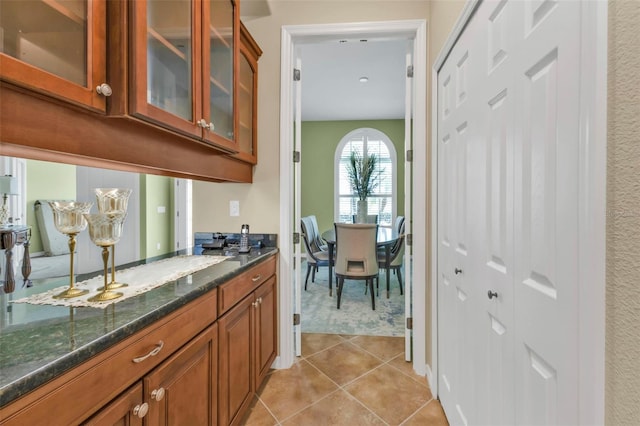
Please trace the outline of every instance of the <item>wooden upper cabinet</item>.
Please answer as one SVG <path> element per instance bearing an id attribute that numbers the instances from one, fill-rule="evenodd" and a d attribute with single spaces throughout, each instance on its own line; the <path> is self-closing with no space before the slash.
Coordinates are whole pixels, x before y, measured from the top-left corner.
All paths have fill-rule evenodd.
<path id="1" fill-rule="evenodd" d="M 138 0 L 133 3 L 133 53 L 132 57 L 130 110 L 131 114 L 171 129 L 196 137 L 201 141 L 229 152 L 237 152 L 233 128 L 234 106 L 234 84 L 235 56 L 237 9 L 234 2 L 229 0 Z"/>
<path id="2" fill-rule="evenodd" d="M 106 109 L 106 98 L 95 89 L 106 83 L 106 0 L 21 0 L 19 1 L 0 1 L 0 79 L 42 93 L 102 112 Z M 105 88 L 103 92 L 107 94 L 109 89 Z"/>
<path id="3" fill-rule="evenodd" d="M 235 157 L 254 164 L 257 164 L 257 100 L 258 78 L 258 60 L 262 53 L 262 51 L 243 24 L 241 24 L 239 66 L 238 76 L 237 127 L 237 137 L 239 152 Z"/>

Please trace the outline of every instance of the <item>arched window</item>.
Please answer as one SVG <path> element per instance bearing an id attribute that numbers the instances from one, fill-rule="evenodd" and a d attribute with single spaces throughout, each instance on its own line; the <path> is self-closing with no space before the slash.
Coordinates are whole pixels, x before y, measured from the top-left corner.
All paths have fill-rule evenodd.
<path id="1" fill-rule="evenodd" d="M 347 167 L 352 152 L 356 152 L 362 156 L 364 152 L 369 155 L 374 154 L 379 158 L 378 171 L 380 175 L 380 183 L 375 189 L 373 195 L 368 198 L 368 215 L 378 215 L 378 222 L 380 226 L 391 226 L 396 213 L 396 159 L 396 152 L 393 143 L 383 132 L 370 128 L 362 128 L 353 131 L 344 136 L 337 147 L 335 155 L 334 204 L 335 208 L 334 217 L 337 222 L 352 222 L 352 216 L 357 214 L 357 195 L 353 192 L 348 178 Z"/>

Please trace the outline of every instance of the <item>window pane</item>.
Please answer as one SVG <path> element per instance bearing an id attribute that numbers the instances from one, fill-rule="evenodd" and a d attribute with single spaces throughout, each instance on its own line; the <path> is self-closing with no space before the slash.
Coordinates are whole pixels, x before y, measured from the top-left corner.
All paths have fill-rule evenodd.
<path id="1" fill-rule="evenodd" d="M 375 154 L 378 159 L 377 172 L 379 176 L 378 184 L 368 202 L 368 215 L 379 215 L 379 224 L 385 226 L 391 226 L 393 219 L 394 188 L 393 173 L 395 165 L 388 145 L 379 137 L 374 137 L 365 131 L 353 135 L 343 146 L 338 166 L 338 192 L 337 196 L 338 202 L 338 220 L 342 222 L 350 222 L 357 211 L 357 196 L 353 193 L 349 179 L 347 169 L 352 152 L 356 152 L 361 157 L 364 151 L 369 155 Z"/>

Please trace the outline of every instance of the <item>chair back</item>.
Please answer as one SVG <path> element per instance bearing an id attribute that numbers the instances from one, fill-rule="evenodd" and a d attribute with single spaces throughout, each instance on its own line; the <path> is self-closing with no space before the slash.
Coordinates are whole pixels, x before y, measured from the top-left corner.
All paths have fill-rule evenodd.
<path id="1" fill-rule="evenodd" d="M 315 215 L 310 215 L 308 217 L 311 224 L 313 228 L 313 232 L 315 237 L 314 239 L 310 241 L 313 248 L 315 248 L 315 251 L 320 251 L 320 250 L 324 251 L 327 247 L 323 248 L 326 244 L 322 239 L 319 229 L 316 217 Z"/>
<path id="2" fill-rule="evenodd" d="M 365 220 L 367 224 L 378 224 L 378 215 L 367 215 Z M 352 221 L 354 224 L 357 223 L 357 215 L 352 215 Z"/>
<path id="3" fill-rule="evenodd" d="M 312 242 L 314 241 L 316 236 L 314 232 L 314 229 L 312 221 L 310 217 L 306 216 L 301 218 L 301 228 L 302 232 L 309 244 L 308 243 L 307 251 L 314 251 Z"/>
<path id="4" fill-rule="evenodd" d="M 361 278 L 374 276 L 378 274 L 378 267 L 376 245 L 378 226 L 375 224 L 357 224 L 335 223 L 336 244 L 335 265 L 335 273 L 346 277 Z"/>
<path id="5" fill-rule="evenodd" d="M 405 217 L 403 216 L 397 216 L 394 225 L 394 230 L 398 232 L 398 234 L 401 234 L 401 227 L 404 227 Z"/>

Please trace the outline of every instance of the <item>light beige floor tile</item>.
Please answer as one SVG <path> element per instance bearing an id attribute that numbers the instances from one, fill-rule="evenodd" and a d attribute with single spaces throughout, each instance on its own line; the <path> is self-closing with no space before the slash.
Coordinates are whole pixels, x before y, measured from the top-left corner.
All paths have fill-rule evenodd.
<path id="1" fill-rule="evenodd" d="M 336 426 L 341 425 L 350 426 L 386 425 L 383 421 L 370 411 L 364 407 L 350 395 L 343 390 L 339 390 L 292 417 L 286 420 L 281 424 L 286 425 L 323 426 L 331 425 Z"/>
<path id="2" fill-rule="evenodd" d="M 421 408 L 416 414 L 403 424 L 403 426 L 421 426 L 425 425 L 434 426 L 448 426 L 449 424 L 446 418 L 445 414 L 439 401 L 435 399 L 428 403 L 425 407 Z"/>
<path id="3" fill-rule="evenodd" d="M 308 406 L 337 389 L 335 384 L 305 360 L 301 360 L 289 369 L 279 370 L 269 375 L 266 383 L 262 386 L 259 394 L 260 398 L 278 420 L 284 419 Z"/>
<path id="4" fill-rule="evenodd" d="M 246 415 L 241 424 L 248 426 L 270 426 L 277 425 L 277 422 L 269 412 L 261 401 L 256 397 L 254 397 L 254 400 Z"/>
<path id="5" fill-rule="evenodd" d="M 412 363 L 405 361 L 404 354 L 400 354 L 387 363 L 389 365 L 396 368 L 409 377 L 415 380 L 420 383 L 428 386 L 428 382 L 426 378 L 415 373 Z"/>
<path id="6" fill-rule="evenodd" d="M 343 385 L 355 379 L 370 370 L 381 364 L 380 360 L 347 341 L 307 358 L 308 361 L 337 383 Z"/>
<path id="7" fill-rule="evenodd" d="M 359 336 L 351 340 L 351 342 L 378 357 L 384 361 L 388 361 L 398 355 L 404 353 L 404 345 L 405 347 L 404 337 L 369 336 Z"/>
<path id="8" fill-rule="evenodd" d="M 397 425 L 406 419 L 432 398 L 431 392 L 427 386 L 419 383 L 403 374 L 398 374 L 398 370 L 388 365 L 383 365 L 345 387 L 345 390 L 351 394 L 388 423 Z"/>
<path id="9" fill-rule="evenodd" d="M 301 341 L 302 351 L 302 356 L 307 357 L 328 348 L 345 341 L 340 335 L 332 334 L 303 333 Z"/>

